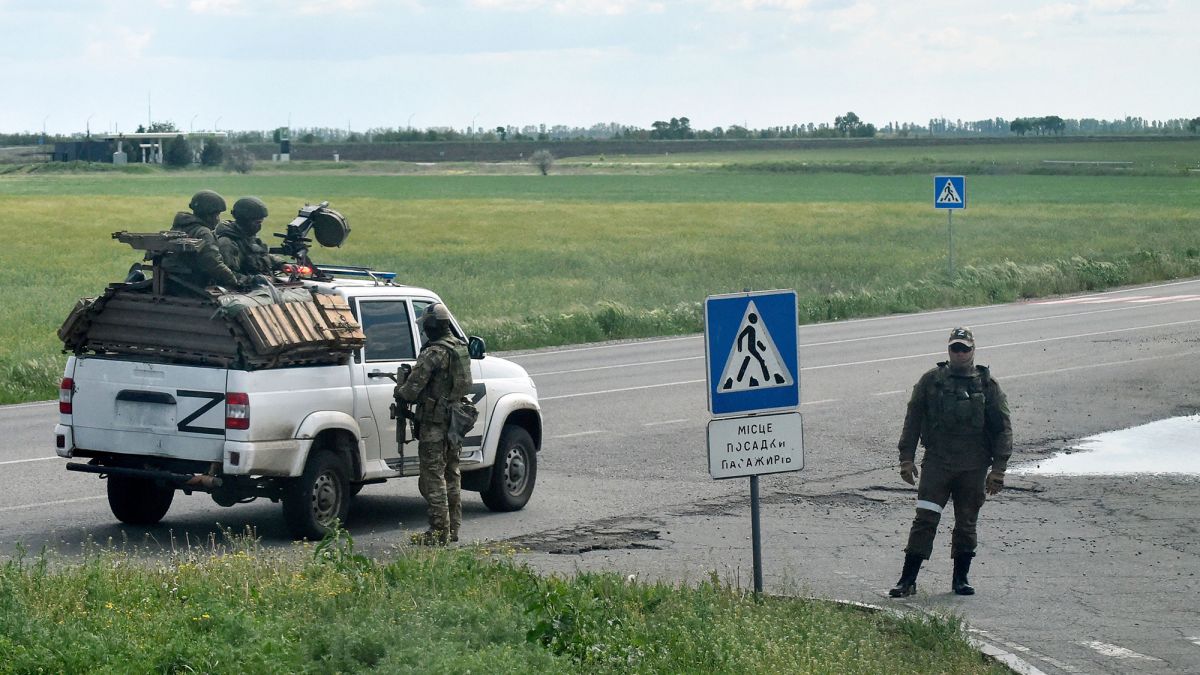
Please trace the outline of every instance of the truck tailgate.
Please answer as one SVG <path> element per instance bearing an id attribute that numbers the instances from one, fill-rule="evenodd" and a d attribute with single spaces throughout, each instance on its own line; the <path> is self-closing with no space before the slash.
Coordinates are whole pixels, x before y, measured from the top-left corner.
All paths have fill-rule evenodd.
<path id="1" fill-rule="evenodd" d="M 220 368 L 143 363 L 103 358 L 78 358 L 75 366 L 72 423 L 75 445 L 79 448 L 125 454 L 150 455 L 208 461 L 222 461 L 225 436 L 225 398 L 227 370 Z"/>

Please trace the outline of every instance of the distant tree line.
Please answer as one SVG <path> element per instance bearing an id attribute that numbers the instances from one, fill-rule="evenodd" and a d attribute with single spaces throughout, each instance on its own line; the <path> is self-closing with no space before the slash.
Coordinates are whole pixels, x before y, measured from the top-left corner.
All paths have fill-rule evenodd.
<path id="1" fill-rule="evenodd" d="M 1061 117 L 1055 116 L 1016 118 L 1011 122 L 1009 127 L 1012 132 L 1022 136 L 1034 130 L 1038 135 L 1045 135 L 1049 134 L 1062 135 L 1066 127 L 1066 123 Z"/>
<path id="2" fill-rule="evenodd" d="M 864 121 L 854 111 L 836 117 L 832 123 L 804 123 L 756 128 L 735 124 L 704 129 L 694 128 L 688 115 L 653 121 L 648 128 L 612 123 L 595 124 L 589 127 L 574 127 L 563 125 L 502 125 L 491 128 L 458 130 L 450 127 L 412 128 L 373 128 L 360 133 L 331 128 L 294 128 L 291 139 L 302 143 L 355 143 L 439 141 L 516 142 L 588 140 L 718 140 L 901 137 L 1001 137 L 1015 135 L 1160 135 L 1200 133 L 1200 119 L 1181 118 L 1162 121 L 1133 117 L 1117 120 L 1069 119 L 1058 116 L 1026 117 L 1009 120 L 1001 117 L 972 121 L 932 118 L 926 123 L 890 122 L 880 125 Z M 245 143 L 272 141 L 270 133 L 242 132 L 232 135 L 231 141 Z"/>
<path id="3" fill-rule="evenodd" d="M 892 121 L 881 125 L 865 122 L 853 111 L 835 117 L 832 123 L 805 123 L 757 128 L 734 124 L 706 129 L 693 128 L 689 117 L 681 116 L 654 121 L 646 128 L 616 123 L 598 123 L 588 127 L 560 125 L 502 125 L 490 128 L 429 127 L 422 129 L 410 127 L 378 127 L 356 132 L 346 128 L 316 127 L 287 128 L 228 132 L 229 144 L 279 142 L 285 138 L 303 144 L 425 142 L 536 142 L 582 140 L 716 140 L 901 137 L 992 137 L 1036 135 L 1171 135 L 1200 134 L 1200 117 L 1153 120 L 1138 117 L 1110 120 L 1089 118 L 1073 119 L 1056 116 L 1022 117 L 1010 120 L 1000 117 L 970 121 L 933 118 L 924 124 Z M 44 136 L 36 132 L 0 133 L 0 146 L 32 145 L 84 139 L 84 133 Z M 159 121 L 137 127 L 138 132 L 178 132 L 174 122 Z"/>

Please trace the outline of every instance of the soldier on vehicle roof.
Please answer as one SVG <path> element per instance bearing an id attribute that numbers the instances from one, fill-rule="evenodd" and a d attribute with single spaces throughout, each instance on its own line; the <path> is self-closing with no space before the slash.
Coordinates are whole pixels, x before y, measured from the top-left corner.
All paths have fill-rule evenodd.
<path id="1" fill-rule="evenodd" d="M 250 285 L 251 279 L 248 275 L 234 273 L 226 263 L 220 252 L 213 229 L 218 223 L 220 214 L 226 210 L 226 203 L 222 196 L 212 190 L 203 190 L 194 194 L 189 203 L 191 213 L 177 212 L 171 229 L 185 232 L 189 238 L 200 239 L 200 249 L 195 253 L 168 255 L 163 259 L 162 266 L 167 275 L 167 286 L 169 291 L 176 294 L 210 286 L 221 286 L 231 288 L 243 288 Z"/>
<path id="2" fill-rule="evenodd" d="M 913 389 L 898 446 L 901 478 L 911 486 L 919 476 L 916 511 L 908 539 L 901 578 L 889 592 L 890 597 L 906 597 L 916 593 L 916 578 L 923 561 L 930 558 L 939 521 L 947 502 L 953 499 L 955 519 L 951 542 L 953 566 L 952 589 L 957 595 L 973 595 L 975 591 L 967 577 L 977 544 L 976 522 L 986 494 L 995 495 L 1002 491 L 1007 463 L 1012 451 L 1011 421 L 1006 397 L 987 367 L 974 364 L 975 342 L 971 329 L 959 326 L 951 331 L 948 343 L 948 359 L 925 373 Z M 914 462 L 918 439 L 926 447 L 919 473 Z"/>
<path id="3" fill-rule="evenodd" d="M 281 268 L 284 260 L 270 254 L 267 245 L 257 236 L 268 214 L 267 206 L 262 200 L 256 197 L 249 196 L 238 199 L 234 204 L 231 211 L 235 221 L 224 221 L 218 225 L 215 232 L 220 252 L 225 262 L 234 273 L 252 276 L 261 274 L 268 275 Z"/>

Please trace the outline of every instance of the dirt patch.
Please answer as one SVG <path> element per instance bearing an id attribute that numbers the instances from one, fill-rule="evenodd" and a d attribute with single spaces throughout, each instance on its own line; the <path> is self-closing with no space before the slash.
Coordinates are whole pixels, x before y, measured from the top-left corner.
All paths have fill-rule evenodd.
<path id="1" fill-rule="evenodd" d="M 591 551 L 631 549 L 659 549 L 664 548 L 656 543 L 660 538 L 660 530 L 655 527 L 607 522 L 588 524 L 581 527 L 548 531 L 511 539 L 506 542 L 520 549 L 558 555 L 577 555 Z"/>

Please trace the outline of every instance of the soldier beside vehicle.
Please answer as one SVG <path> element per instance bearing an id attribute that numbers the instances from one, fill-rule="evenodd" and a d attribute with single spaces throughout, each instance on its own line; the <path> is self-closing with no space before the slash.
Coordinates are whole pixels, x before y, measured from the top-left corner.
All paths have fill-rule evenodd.
<path id="1" fill-rule="evenodd" d="M 398 372 L 395 394 L 398 404 L 416 404 L 414 424 L 419 443 L 419 491 L 428 503 L 429 529 L 414 538 L 418 544 L 439 545 L 458 541 L 462 519 L 459 459 L 464 435 L 475 422 L 475 408 L 464 400 L 473 383 L 467 345 L 451 333 L 451 316 L 444 304 L 436 303 L 426 308 L 419 321 L 427 340 L 411 370 Z M 404 419 L 397 419 L 397 424 L 404 424 Z"/>

